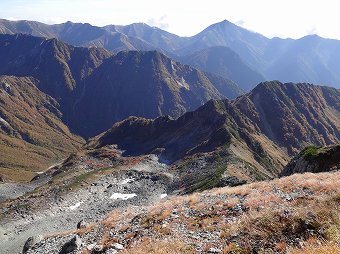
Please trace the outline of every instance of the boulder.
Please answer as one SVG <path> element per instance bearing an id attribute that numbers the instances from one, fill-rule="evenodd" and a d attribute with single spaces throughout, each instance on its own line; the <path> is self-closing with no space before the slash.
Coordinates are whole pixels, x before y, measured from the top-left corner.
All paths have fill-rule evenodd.
<path id="1" fill-rule="evenodd" d="M 80 248 L 82 243 L 81 238 L 77 235 L 76 235 L 73 237 L 67 242 L 63 245 L 59 254 L 65 254 L 70 253 Z"/>
<path id="2" fill-rule="evenodd" d="M 38 235 L 36 236 L 32 236 L 28 238 L 24 245 L 23 249 L 23 253 L 25 253 L 30 249 L 36 244 L 42 241 L 43 239 L 42 235 Z"/>
<path id="3" fill-rule="evenodd" d="M 123 250 L 124 248 L 124 246 L 123 245 L 118 243 L 114 243 L 113 245 L 112 243 L 112 247 L 117 250 Z"/>
<path id="4" fill-rule="evenodd" d="M 88 223 L 83 219 L 81 220 L 77 223 L 77 229 L 80 229 L 85 228 L 89 226 L 89 223 Z"/>

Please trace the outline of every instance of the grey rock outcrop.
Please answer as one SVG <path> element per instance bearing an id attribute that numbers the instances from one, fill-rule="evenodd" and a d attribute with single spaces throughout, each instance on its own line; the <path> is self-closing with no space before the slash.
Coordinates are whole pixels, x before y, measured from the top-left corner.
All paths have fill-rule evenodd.
<path id="1" fill-rule="evenodd" d="M 59 254 L 64 254 L 71 253 L 76 250 L 79 249 L 82 243 L 82 242 L 79 236 L 77 235 L 75 235 L 71 240 L 65 243 L 62 248 Z"/>
<path id="2" fill-rule="evenodd" d="M 298 173 L 313 172 L 311 173 L 327 172 L 335 170 L 340 170 L 340 145 L 334 145 L 332 146 L 321 147 L 309 146 L 304 149 L 287 164 L 280 174 L 280 176 L 286 176 Z"/>
<path id="3" fill-rule="evenodd" d="M 25 243 L 23 248 L 23 252 L 21 253 L 25 253 L 31 248 L 38 243 L 43 240 L 43 239 L 42 235 L 36 235 L 38 236 L 33 236 L 29 237 Z"/>
<path id="4" fill-rule="evenodd" d="M 80 229 L 88 227 L 90 225 L 83 219 L 77 223 L 77 229 Z"/>

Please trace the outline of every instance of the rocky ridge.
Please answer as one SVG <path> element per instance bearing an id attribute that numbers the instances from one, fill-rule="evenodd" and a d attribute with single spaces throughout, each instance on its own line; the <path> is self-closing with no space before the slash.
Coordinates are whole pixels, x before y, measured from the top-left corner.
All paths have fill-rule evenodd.
<path id="1" fill-rule="evenodd" d="M 338 90 L 306 84 L 283 84 L 277 81 L 261 83 L 251 92 L 234 100 L 210 101 L 195 111 L 187 113 L 177 119 L 161 117 L 154 120 L 132 117 L 116 124 L 112 128 L 90 141 L 89 147 L 99 147 L 116 143 L 128 155 L 137 155 L 153 153 L 159 155 L 162 161 L 172 163 L 180 159 L 193 157 L 208 157 L 209 153 L 215 154 L 210 161 L 216 162 L 220 156 L 224 162 L 216 164 L 215 171 L 220 166 L 226 168 L 226 158 L 237 159 L 251 167 L 244 171 L 244 175 L 250 176 L 257 172 L 265 173 L 257 178 L 277 176 L 279 172 L 288 161 L 289 156 L 294 155 L 306 145 L 311 143 L 321 145 L 336 143 L 340 136 L 339 119 L 339 103 L 340 95 Z"/>

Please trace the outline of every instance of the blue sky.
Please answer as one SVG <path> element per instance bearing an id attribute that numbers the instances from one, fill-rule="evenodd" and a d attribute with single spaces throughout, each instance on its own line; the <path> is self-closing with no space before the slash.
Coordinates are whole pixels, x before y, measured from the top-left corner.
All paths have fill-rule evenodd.
<path id="1" fill-rule="evenodd" d="M 204 1 L 198 0 L 194 1 L 190 0 L 76 0 L 0 0 L 0 18 L 15 20 L 25 19 L 30 20 L 35 20 L 50 24 L 68 21 L 88 23 L 100 26 L 111 24 L 124 25 L 136 22 L 143 22 L 183 36 L 189 36 L 197 33 L 209 25 L 226 19 L 250 30 L 261 33 L 269 37 L 273 36 L 298 38 L 308 34 L 318 34 L 323 37 L 340 39 L 340 0 L 230 0 L 212 0 Z"/>

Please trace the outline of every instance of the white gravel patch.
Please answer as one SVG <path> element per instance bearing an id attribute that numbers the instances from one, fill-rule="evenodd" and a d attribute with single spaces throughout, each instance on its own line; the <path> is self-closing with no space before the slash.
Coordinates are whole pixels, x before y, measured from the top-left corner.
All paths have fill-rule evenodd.
<path id="1" fill-rule="evenodd" d="M 114 192 L 110 198 L 111 199 L 117 200 L 118 199 L 126 200 L 137 196 L 135 193 L 129 194 L 115 193 Z"/>
<path id="2" fill-rule="evenodd" d="M 70 210 L 74 210 L 78 208 L 83 202 L 80 202 L 76 203 L 76 204 L 69 207 Z"/>
<path id="3" fill-rule="evenodd" d="M 162 199 L 168 196 L 167 195 L 166 193 L 162 194 L 160 196 L 161 200 Z"/>
<path id="4" fill-rule="evenodd" d="M 135 179 L 136 178 L 128 178 L 123 180 L 119 183 L 123 185 L 129 183 L 133 182 Z"/>

